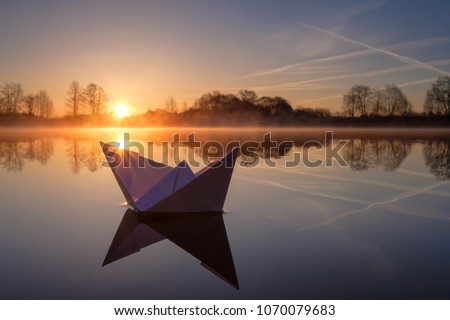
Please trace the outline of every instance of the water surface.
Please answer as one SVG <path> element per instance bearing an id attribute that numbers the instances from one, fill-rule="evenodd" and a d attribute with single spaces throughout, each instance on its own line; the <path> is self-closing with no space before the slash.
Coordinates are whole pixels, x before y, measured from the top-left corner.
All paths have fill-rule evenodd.
<path id="1" fill-rule="evenodd" d="M 130 212 L 110 170 L 101 166 L 103 158 L 98 141 L 120 141 L 128 131 L 132 140 L 154 143 L 154 159 L 173 165 L 173 151 L 164 159 L 162 141 L 171 141 L 177 129 L 127 130 L 122 129 L 88 130 L 2 130 L 0 138 L 0 251 L 2 255 L 0 299 L 328 299 L 450 299 L 450 209 L 450 132 L 446 130 L 334 130 L 334 138 L 350 140 L 340 153 L 349 166 L 339 166 L 335 160 L 332 166 L 307 167 L 302 164 L 286 168 L 285 163 L 294 158 L 293 153 L 305 154 L 304 143 L 313 140 L 308 152 L 316 160 L 327 156 L 319 146 L 326 143 L 323 129 L 272 130 L 268 129 L 194 129 L 181 130 L 182 140 L 194 131 L 199 141 L 215 140 L 223 144 L 232 141 L 259 141 L 270 130 L 275 141 L 289 141 L 282 150 L 274 150 L 269 155 L 257 149 L 258 163 L 249 162 L 245 154 L 240 157 L 231 182 L 223 216 L 179 217 L 147 217 Z M 202 164 L 193 171 L 201 170 L 205 155 L 197 150 L 194 157 Z M 180 157 L 187 157 L 192 144 L 185 143 Z M 275 168 L 268 166 L 265 160 L 271 158 L 276 164 Z M 111 256 L 111 248 L 121 249 Z"/>

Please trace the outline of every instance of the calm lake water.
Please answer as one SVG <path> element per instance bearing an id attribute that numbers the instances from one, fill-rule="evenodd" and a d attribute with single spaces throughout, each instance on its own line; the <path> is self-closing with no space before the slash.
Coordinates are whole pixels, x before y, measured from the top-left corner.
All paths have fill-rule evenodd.
<path id="1" fill-rule="evenodd" d="M 450 299 L 450 130 L 334 129 L 334 141 L 325 141 L 325 129 L 234 129 L 72 130 L 0 130 L 0 251 L 2 256 L 0 279 L 0 299 L 442 299 Z M 191 132 L 202 144 L 211 139 L 225 145 L 231 141 L 261 141 L 265 133 L 270 132 L 275 142 L 286 141 L 282 148 L 268 152 L 256 149 L 239 157 L 225 204 L 225 214 L 185 215 L 142 215 L 129 209 L 110 169 L 101 165 L 103 157 L 98 141 L 122 141 L 128 132 L 132 141 L 153 142 L 153 159 L 173 165 L 175 155 L 169 144 L 168 157 L 164 156 L 165 141 L 171 141 L 178 131 L 183 142 Z M 349 140 L 339 153 L 348 166 L 341 166 L 334 159 L 331 166 L 321 165 L 313 169 L 301 163 L 292 165 L 296 154 L 303 156 L 307 151 L 311 160 L 325 160 L 330 156 L 321 145 L 331 148 L 337 144 L 337 139 Z M 182 160 L 192 153 L 201 164 L 192 170 L 197 171 L 206 165 L 204 150 L 194 149 L 193 143 L 179 143 Z"/>

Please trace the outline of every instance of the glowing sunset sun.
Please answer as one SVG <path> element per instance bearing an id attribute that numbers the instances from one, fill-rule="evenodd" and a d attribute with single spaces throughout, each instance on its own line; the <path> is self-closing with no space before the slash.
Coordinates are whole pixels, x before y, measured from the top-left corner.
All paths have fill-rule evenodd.
<path id="1" fill-rule="evenodd" d="M 116 105 L 115 112 L 116 116 L 120 118 L 124 117 L 128 114 L 129 110 L 129 108 L 127 106 L 123 105 L 118 105 L 117 107 Z"/>

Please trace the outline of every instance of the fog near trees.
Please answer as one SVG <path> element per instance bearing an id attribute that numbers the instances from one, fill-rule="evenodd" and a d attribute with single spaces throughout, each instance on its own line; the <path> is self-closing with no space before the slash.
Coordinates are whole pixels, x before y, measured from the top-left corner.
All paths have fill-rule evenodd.
<path id="1" fill-rule="evenodd" d="M 242 89 L 235 94 L 216 91 L 204 93 L 189 106 L 183 101 L 180 109 L 176 99 L 170 95 L 158 109 L 139 114 L 133 114 L 120 121 L 120 125 L 138 126 L 157 125 L 210 125 L 214 126 L 253 125 L 336 125 L 367 126 L 403 124 L 416 125 L 448 125 L 450 112 L 450 76 L 439 76 L 427 92 L 422 112 L 414 112 L 410 102 L 400 87 L 390 84 L 374 88 L 360 84 L 352 86 L 343 96 L 341 107 L 343 111 L 332 115 L 327 108 L 311 108 L 300 106 L 294 106 L 286 98 L 279 96 L 259 96 L 254 90 Z M 66 124 L 98 126 L 107 126 L 119 123 L 108 109 L 109 98 L 102 86 L 92 82 L 84 86 L 75 80 L 69 83 L 66 93 L 65 106 L 66 116 L 45 122 L 45 124 L 65 125 Z M 9 82 L 0 87 L 0 125 L 14 125 L 18 120 L 22 124 L 43 124 L 42 119 L 50 118 L 54 110 L 54 103 L 45 89 L 35 93 L 26 93 L 20 83 Z M 25 118 L 33 117 L 38 120 L 29 121 Z"/>

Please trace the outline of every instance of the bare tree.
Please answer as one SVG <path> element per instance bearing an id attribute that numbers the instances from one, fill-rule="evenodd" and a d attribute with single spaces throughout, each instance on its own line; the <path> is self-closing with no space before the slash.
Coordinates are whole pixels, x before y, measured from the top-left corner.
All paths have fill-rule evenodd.
<path id="1" fill-rule="evenodd" d="M 19 112 L 23 101 L 23 97 L 24 93 L 22 88 L 19 83 L 7 83 L 0 89 L 0 103 L 1 101 L 0 112 L 10 114 L 15 114 Z"/>
<path id="2" fill-rule="evenodd" d="M 37 111 L 38 111 L 39 116 L 49 118 L 53 111 L 53 103 L 48 94 L 45 90 L 41 90 L 35 97 Z"/>
<path id="3" fill-rule="evenodd" d="M 357 85 L 353 87 L 353 89 L 357 97 L 357 109 L 360 113 L 361 116 L 366 116 L 368 107 L 367 108 L 369 98 L 371 93 L 371 89 L 367 86 L 361 85 Z"/>
<path id="4" fill-rule="evenodd" d="M 356 97 L 353 93 L 351 89 L 348 93 L 344 94 L 343 99 L 343 105 L 344 113 L 347 114 L 352 117 L 355 117 L 356 111 Z"/>
<path id="5" fill-rule="evenodd" d="M 37 109 L 36 103 L 36 99 L 34 95 L 32 94 L 27 94 L 23 99 L 24 103 L 25 111 L 28 115 L 36 115 Z"/>
<path id="6" fill-rule="evenodd" d="M 255 104 L 258 99 L 258 98 L 257 94 L 253 91 L 249 90 L 240 90 L 239 92 L 239 96 L 242 101 L 247 102 L 253 104 Z"/>
<path id="7" fill-rule="evenodd" d="M 437 114 L 435 115 L 440 115 L 441 113 L 441 108 L 439 108 L 438 104 L 437 106 L 433 100 L 431 90 L 428 90 L 426 94 L 423 107 L 426 114 L 432 115 Z"/>
<path id="8" fill-rule="evenodd" d="M 386 85 L 384 89 L 384 103 L 387 115 L 391 116 L 396 115 L 401 115 L 407 113 L 411 111 L 411 105 L 404 94 L 400 88 L 394 85 Z"/>
<path id="9" fill-rule="evenodd" d="M 368 103 L 371 92 L 370 88 L 368 86 L 360 85 L 354 85 L 344 96 L 344 101 L 343 99 L 344 108 L 353 118 L 358 112 L 360 116 L 366 116 L 368 109 Z"/>
<path id="10" fill-rule="evenodd" d="M 90 114 L 95 115 L 101 114 L 106 110 L 106 106 L 108 102 L 108 98 L 106 92 L 102 87 L 97 85 L 91 82 L 84 91 L 84 97 L 86 104 L 86 106 L 89 110 Z"/>
<path id="11" fill-rule="evenodd" d="M 441 114 L 450 115 L 450 76 L 440 76 L 432 85 L 431 89 L 427 91 L 426 98 L 424 106 L 425 111 L 432 114 Z"/>
<path id="12" fill-rule="evenodd" d="M 183 101 L 182 107 L 181 111 L 184 112 L 188 110 L 188 108 L 189 110 L 188 105 L 186 101 Z"/>
<path id="13" fill-rule="evenodd" d="M 178 111 L 178 107 L 176 102 L 172 95 L 169 98 L 165 100 L 165 110 L 172 113 L 176 113 Z"/>
<path id="14" fill-rule="evenodd" d="M 293 109 L 289 102 L 285 99 L 281 97 L 278 96 L 272 97 L 263 96 L 257 100 L 257 104 L 266 110 L 270 115 L 283 116 L 291 115 L 293 113 Z"/>
<path id="15" fill-rule="evenodd" d="M 67 92 L 66 105 L 67 109 L 67 113 L 74 116 L 75 117 L 79 115 L 82 106 L 84 94 L 83 96 L 83 90 L 79 83 L 76 81 L 72 81 Z"/>
<path id="16" fill-rule="evenodd" d="M 371 90 L 371 94 L 370 94 L 368 103 L 371 111 L 371 114 L 375 116 L 379 116 L 384 114 L 385 112 L 384 99 L 385 98 L 384 91 L 382 88 L 376 88 Z"/>

